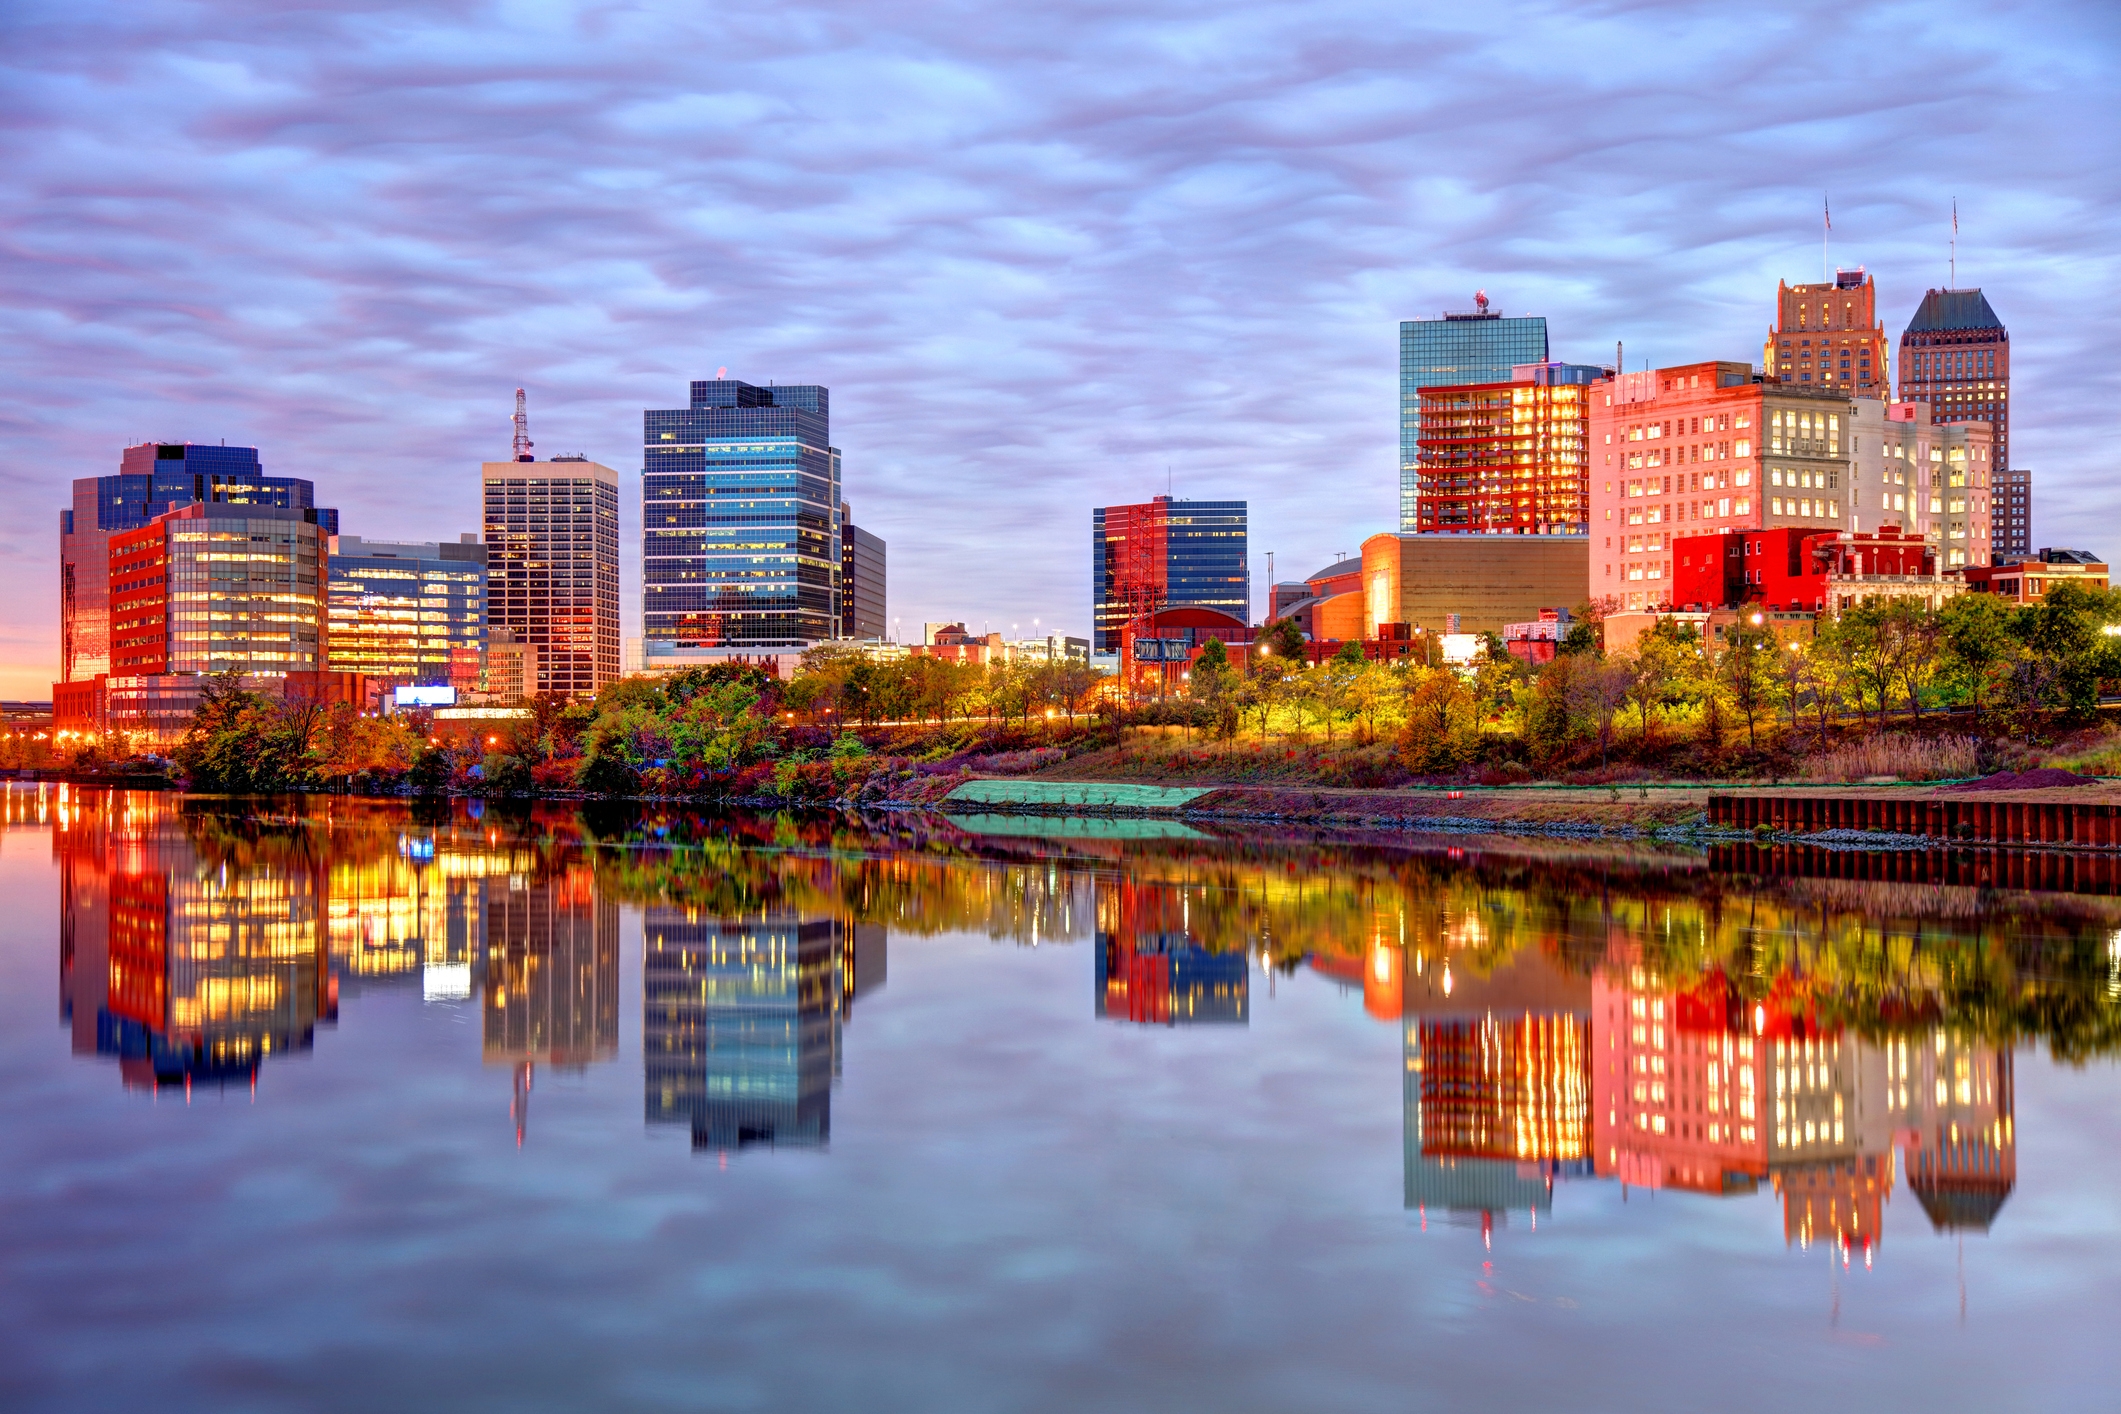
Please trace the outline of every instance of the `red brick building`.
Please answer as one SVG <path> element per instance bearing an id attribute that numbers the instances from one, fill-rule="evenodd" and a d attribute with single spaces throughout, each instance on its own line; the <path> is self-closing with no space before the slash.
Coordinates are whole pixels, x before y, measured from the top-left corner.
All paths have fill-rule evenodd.
<path id="1" fill-rule="evenodd" d="M 2020 606 L 2038 603 L 2049 590 L 2065 582 L 2100 592 L 2110 587 L 2109 566 L 2087 551 L 2060 549 L 2042 549 L 2037 557 L 1993 566 L 1968 566 L 1964 572 L 1968 592 L 2000 594 Z"/>
<path id="2" fill-rule="evenodd" d="M 1887 338 L 1876 313 L 1876 282 L 1861 269 L 1838 271 L 1832 283 L 1778 284 L 1777 319 L 1765 343 L 1763 365 L 1768 375 L 1786 383 L 1829 387 L 1852 396 L 1890 400 L 1890 381 Z"/>
<path id="3" fill-rule="evenodd" d="M 1904 535 L 1894 526 L 1872 534 L 1786 528 L 1691 538 L 1681 544 L 1676 567 L 1672 602 L 1689 609 L 1734 608 L 1750 602 L 1774 610 L 1814 612 L 1843 607 L 1840 596 L 1860 589 L 1866 581 L 1935 577 L 1935 551 L 1920 537 Z"/>

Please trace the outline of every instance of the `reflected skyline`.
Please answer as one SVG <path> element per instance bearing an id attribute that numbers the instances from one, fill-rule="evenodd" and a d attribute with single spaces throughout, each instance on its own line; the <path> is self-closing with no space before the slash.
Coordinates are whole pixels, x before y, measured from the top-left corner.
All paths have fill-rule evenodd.
<path id="1" fill-rule="evenodd" d="M 914 937 L 958 930 L 1028 947 L 1086 941 L 1096 1020 L 1159 1026 L 1252 1024 L 1252 968 L 1304 972 L 1359 996 L 1363 1013 L 1400 1033 L 1403 1206 L 1495 1225 L 1552 1213 L 1557 1184 L 1595 1182 L 1724 1198 L 1773 1193 L 1788 1243 L 1870 1254 L 1897 1192 L 1939 1233 L 1990 1231 L 2017 1185 L 2012 1040 L 2042 1040 L 2061 1056 L 2110 1052 L 2117 1034 L 2121 902 L 2098 895 L 2028 894 L 2004 911 L 1970 887 L 1808 875 L 1801 861 L 1777 856 L 1768 875 L 1739 874 L 1670 852 L 1335 848 L 1307 841 L 1055 840 L 750 818 L 549 809 L 503 816 L 461 802 L 428 819 L 383 801 L 287 801 L 266 812 L 169 796 L 42 789 L 7 793 L 9 826 L 48 829 L 60 879 L 60 1012 L 76 1054 L 113 1061 L 128 1088 L 254 1085 L 273 1056 L 309 1050 L 367 988 L 416 987 L 424 1002 L 478 1006 L 481 1063 L 510 1072 L 509 1115 L 521 1144 L 539 1070 L 579 1072 L 620 1059 L 621 904 L 641 908 L 643 1121 L 684 1128 L 697 1151 L 828 1147 L 848 1019 L 884 983 L 892 930 Z"/>
<path id="2" fill-rule="evenodd" d="M 882 988 L 887 974 L 886 934 L 882 927 L 779 913 L 728 919 L 701 918 L 682 909 L 651 907 L 644 912 L 643 1035 L 646 1118 L 650 1124 L 687 1124 L 693 1149 L 723 1153 L 755 1146 L 821 1148 L 830 1142 L 832 1089 L 841 1072 L 841 1033 L 856 998 Z"/>

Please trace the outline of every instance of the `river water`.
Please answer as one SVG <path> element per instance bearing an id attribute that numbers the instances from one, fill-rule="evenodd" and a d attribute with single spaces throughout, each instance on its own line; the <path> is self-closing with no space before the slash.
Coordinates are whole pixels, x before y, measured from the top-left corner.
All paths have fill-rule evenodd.
<path id="1" fill-rule="evenodd" d="M 237 802 L 14 785 L 0 848 L 0 1406 L 12 1410 L 1458 1410 L 2055 1409 L 2111 1406 L 2120 1377 L 2121 1077 L 2121 898 L 2009 887 L 2010 859 L 1232 834 L 1152 822 L 802 818 L 313 801 Z"/>

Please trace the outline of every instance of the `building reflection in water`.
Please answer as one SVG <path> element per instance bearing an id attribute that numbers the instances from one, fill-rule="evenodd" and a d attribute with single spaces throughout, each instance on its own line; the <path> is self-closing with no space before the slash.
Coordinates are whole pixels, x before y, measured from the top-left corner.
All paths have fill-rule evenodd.
<path id="1" fill-rule="evenodd" d="M 78 1054 L 114 1057 L 128 1087 L 253 1084 L 260 1064 L 272 1055 L 310 1049 L 317 1025 L 336 1016 L 337 986 L 328 961 L 325 915 L 326 881 L 322 862 L 304 847 L 236 838 L 196 840 L 154 795 L 98 794 L 84 801 L 63 796 L 50 818 L 62 890 L 60 933 L 61 1013 Z"/>
<path id="2" fill-rule="evenodd" d="M 512 1112 L 519 1146 L 523 1141 L 536 1068 L 540 1063 L 567 1072 L 615 1058 L 618 1044 L 619 980 L 617 904 L 599 897 L 591 869 L 579 863 L 538 877 L 519 874 L 484 878 L 480 937 L 483 962 L 482 1055 L 486 1062 L 513 1068 Z"/>
<path id="3" fill-rule="evenodd" d="M 1766 1180 L 1783 1201 L 1785 1240 L 1801 1246 L 1824 1241 L 1869 1260 L 1879 1240 L 1900 1164 L 1906 1165 L 1908 1185 L 1936 1230 L 1987 1230 L 2016 1182 L 2010 1051 L 1934 1028 L 1873 1041 L 1822 1023 L 1800 985 L 1784 982 L 1748 1005 L 1720 974 L 1679 989 L 1650 976 L 1639 962 L 1625 960 L 1600 970 L 1595 980 L 1594 1151 L 1598 1173 L 1641 1188 L 1676 1187 L 1716 1195 L 1753 1192 Z"/>
<path id="4" fill-rule="evenodd" d="M 341 998 L 368 988 L 417 986 L 425 1000 L 446 1003 L 481 997 L 484 1059 L 513 1069 L 519 1139 L 534 1066 L 579 1068 L 615 1057 L 619 1036 L 617 903 L 599 900 L 592 870 L 580 860 L 555 864 L 523 843 L 463 820 L 421 827 L 391 807 L 314 801 L 311 814 L 269 819 L 191 807 L 167 794 L 56 789 L 6 792 L 8 816 L 48 824 L 61 878 L 61 1012 L 76 1052 L 115 1058 L 129 1087 L 254 1084 L 260 1064 L 276 1054 L 312 1048 L 317 1023 L 336 1021 Z"/>
<path id="5" fill-rule="evenodd" d="M 1542 951 L 1527 947 L 1485 975 L 1452 968 L 1447 952 L 1436 963 L 1417 950 L 1412 977 L 1401 966 L 1401 1022 L 1404 1039 L 1404 1205 L 1426 1217 L 1431 1209 L 1481 1223 L 1484 1230 L 1505 1221 L 1511 1210 L 1536 1214 L 1551 1208 L 1555 1181 L 1589 1174 L 1591 990 L 1587 981 L 1559 967 Z M 1382 976 L 1387 969 L 1373 962 L 1371 972 Z"/>
<path id="6" fill-rule="evenodd" d="M 1204 946 L 1191 928 L 1192 885 L 1145 881 L 1125 877 L 1098 880 L 1094 1008 L 1095 1016 L 1158 1025 L 1229 1023 L 1243 1025 L 1249 1021 L 1249 960 L 1242 948 L 1216 951 Z"/>
<path id="7" fill-rule="evenodd" d="M 643 975 L 645 1111 L 650 1124 L 688 1124 L 694 1149 L 730 1150 L 758 1146 L 822 1147 L 830 1140 L 830 1091 L 839 1075 L 842 1028 L 857 997 L 877 991 L 887 979 L 886 932 L 880 927 L 769 909 L 743 917 L 715 918 L 674 907 L 652 905 L 644 914 L 645 956 Z"/>

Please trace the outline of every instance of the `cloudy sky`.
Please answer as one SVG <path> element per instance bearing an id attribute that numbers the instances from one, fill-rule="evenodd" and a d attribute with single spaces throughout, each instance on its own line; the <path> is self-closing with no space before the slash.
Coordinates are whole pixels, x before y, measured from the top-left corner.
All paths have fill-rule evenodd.
<path id="1" fill-rule="evenodd" d="M 127 442 L 184 439 L 258 445 L 270 471 L 312 477 L 352 533 L 430 540 L 477 527 L 477 462 L 506 454 L 513 388 L 527 386 L 540 454 L 582 451 L 626 474 L 628 633 L 636 616 L 640 410 L 681 404 L 691 377 L 827 383 L 856 518 L 890 541 L 892 616 L 1087 630 L 1089 507 L 1161 492 L 1250 499 L 1255 582 L 1307 572 L 1394 522 L 1396 321 L 1465 306 L 1481 287 L 1507 312 L 1546 314 L 1561 358 L 1758 359 L 1777 280 L 1818 278 L 1821 194 L 1834 206 L 1834 260 L 1875 272 L 1892 334 L 1945 273 L 1951 198 L 1960 202 L 1960 284 L 1982 286 L 2014 334 L 2014 460 L 2037 473 L 2036 539 L 2120 554 L 2111 323 L 2121 292 L 2121 10 L 2107 3 L 1455 4 L 1051 0 L 1035 4 L 363 3 L 359 0 L 14 0 L 0 9 L 0 469 L 14 513 L 0 520 L 0 696 L 45 696 L 56 664 L 57 515 L 72 477 L 112 472 Z"/>

